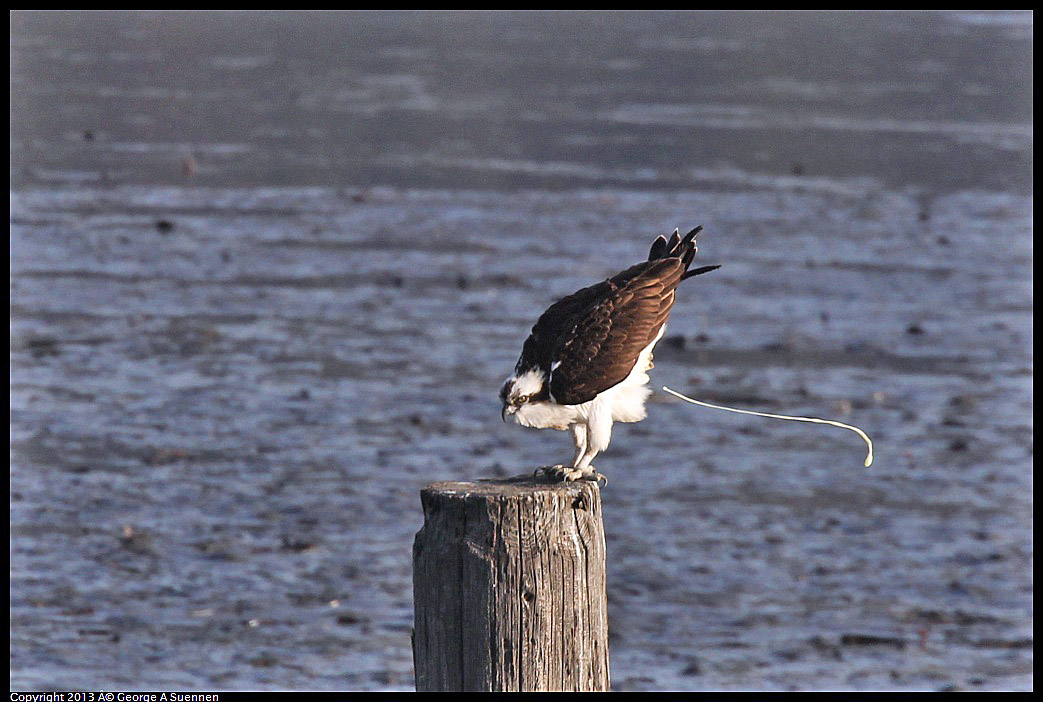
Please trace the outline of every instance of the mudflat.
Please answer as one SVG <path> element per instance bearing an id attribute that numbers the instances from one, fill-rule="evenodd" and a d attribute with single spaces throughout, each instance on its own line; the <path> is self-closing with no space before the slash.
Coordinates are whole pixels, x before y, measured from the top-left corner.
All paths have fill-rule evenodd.
<path id="1" fill-rule="evenodd" d="M 699 259 L 723 268 L 684 284 L 657 355 L 651 383 L 740 408 L 841 419 L 864 428 L 876 443 L 876 463 L 863 469 L 864 445 L 848 431 L 712 412 L 656 393 L 644 423 L 618 426 L 603 457 L 612 676 L 614 689 L 1032 689 L 1032 15 L 1023 13 L 13 13 L 11 20 L 11 684 L 13 689 L 412 689 L 411 539 L 422 522 L 418 492 L 427 482 L 509 476 L 570 456 L 568 436 L 501 424 L 496 393 L 538 314 L 556 299 L 638 261 L 655 235 L 702 224 Z"/>

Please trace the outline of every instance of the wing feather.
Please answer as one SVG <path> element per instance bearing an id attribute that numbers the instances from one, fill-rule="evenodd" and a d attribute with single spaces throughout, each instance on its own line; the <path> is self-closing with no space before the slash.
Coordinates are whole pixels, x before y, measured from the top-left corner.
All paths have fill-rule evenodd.
<path id="1" fill-rule="evenodd" d="M 652 244 L 648 260 L 637 264 L 606 280 L 580 290 L 554 303 L 538 319 L 525 343 L 516 367 L 517 373 L 537 368 L 550 378 L 549 391 L 557 403 L 572 405 L 586 402 L 625 379 L 633 369 L 643 349 L 653 342 L 667 321 L 675 299 L 675 290 L 683 279 L 713 270 L 718 266 L 708 266 L 688 272 L 696 251 L 695 238 L 702 227 L 697 227 L 683 237 L 675 230 L 668 240 L 660 235 Z"/>
<path id="2" fill-rule="evenodd" d="M 557 402 L 564 404 L 577 404 L 586 402 L 625 379 L 631 372 L 642 350 L 653 341 L 667 319 L 674 300 L 674 291 L 685 270 L 679 258 L 668 258 L 639 264 L 606 281 L 611 286 L 609 294 L 592 302 L 591 306 L 576 316 L 572 327 L 559 346 L 553 362 L 560 362 L 551 377 L 550 391 Z"/>

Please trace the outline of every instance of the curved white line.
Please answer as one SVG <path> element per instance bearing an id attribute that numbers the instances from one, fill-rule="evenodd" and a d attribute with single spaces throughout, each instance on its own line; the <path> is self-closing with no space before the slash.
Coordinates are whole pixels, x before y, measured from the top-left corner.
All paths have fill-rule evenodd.
<path id="1" fill-rule="evenodd" d="M 733 408 L 716 405 L 693 399 L 674 391 L 663 385 L 663 390 L 688 402 L 710 408 L 750 415 L 787 420 L 826 424 L 835 426 L 850 430 L 858 434 L 866 443 L 868 447 L 868 454 L 863 466 L 868 467 L 873 463 L 873 443 L 866 433 L 857 427 L 836 421 L 817 418 L 773 414 Z"/>

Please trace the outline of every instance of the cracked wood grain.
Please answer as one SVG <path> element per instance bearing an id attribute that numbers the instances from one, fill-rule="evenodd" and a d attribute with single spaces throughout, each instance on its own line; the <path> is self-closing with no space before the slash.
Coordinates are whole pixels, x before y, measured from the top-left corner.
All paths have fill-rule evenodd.
<path id="1" fill-rule="evenodd" d="M 604 691 L 610 689 L 604 537 L 599 487 L 592 483 L 554 484 L 525 477 L 493 481 L 432 483 L 420 493 L 426 521 L 414 540 L 414 596 L 415 624 L 413 642 L 415 676 L 417 691 Z"/>

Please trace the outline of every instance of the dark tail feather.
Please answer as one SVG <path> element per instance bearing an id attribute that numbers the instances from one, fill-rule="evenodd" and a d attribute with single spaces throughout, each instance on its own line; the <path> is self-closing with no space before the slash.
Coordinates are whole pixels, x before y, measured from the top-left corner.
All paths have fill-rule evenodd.
<path id="1" fill-rule="evenodd" d="M 697 226 L 686 234 L 681 240 L 674 255 L 680 257 L 686 271 L 691 264 L 698 250 L 696 240 L 698 233 L 702 231 L 703 226 Z"/>
<path id="2" fill-rule="evenodd" d="M 672 256 L 676 255 L 676 250 L 680 240 L 679 234 L 679 230 L 675 229 L 669 240 L 667 244 L 667 255 Z"/>
<path id="3" fill-rule="evenodd" d="M 694 245 L 690 245 L 683 253 L 681 260 L 684 266 L 686 271 L 691 264 L 694 259 L 696 252 L 696 248 Z"/>
<path id="4" fill-rule="evenodd" d="M 648 259 L 650 261 L 657 260 L 664 257 L 667 250 L 667 239 L 661 235 L 656 238 L 651 247 Z"/>
<path id="5" fill-rule="evenodd" d="M 686 234 L 682 240 L 682 244 L 686 246 L 690 242 L 694 241 L 698 233 L 704 228 L 701 225 L 696 227 Z"/>
<path id="6" fill-rule="evenodd" d="M 662 236 L 657 236 L 650 249 L 648 261 L 675 257 L 680 258 L 686 271 L 682 276 L 681 280 L 714 270 L 721 266 L 707 266 L 691 271 L 686 270 L 691 264 L 697 252 L 696 239 L 697 235 L 703 230 L 703 226 L 697 226 L 686 234 L 682 239 L 679 234 L 679 229 L 675 230 L 668 240 Z"/>
<path id="7" fill-rule="evenodd" d="M 693 270 L 688 271 L 682 275 L 682 281 L 689 278 L 715 270 L 721 267 L 720 265 L 712 265 L 708 266 L 704 266 Z"/>
<path id="8" fill-rule="evenodd" d="M 682 238 L 678 238 L 677 229 L 671 238 L 669 248 L 667 255 L 679 257 L 683 260 L 688 259 L 686 263 L 690 263 L 691 258 L 697 249 L 695 241 L 697 234 L 704 228 L 701 226 L 697 226 Z"/>

